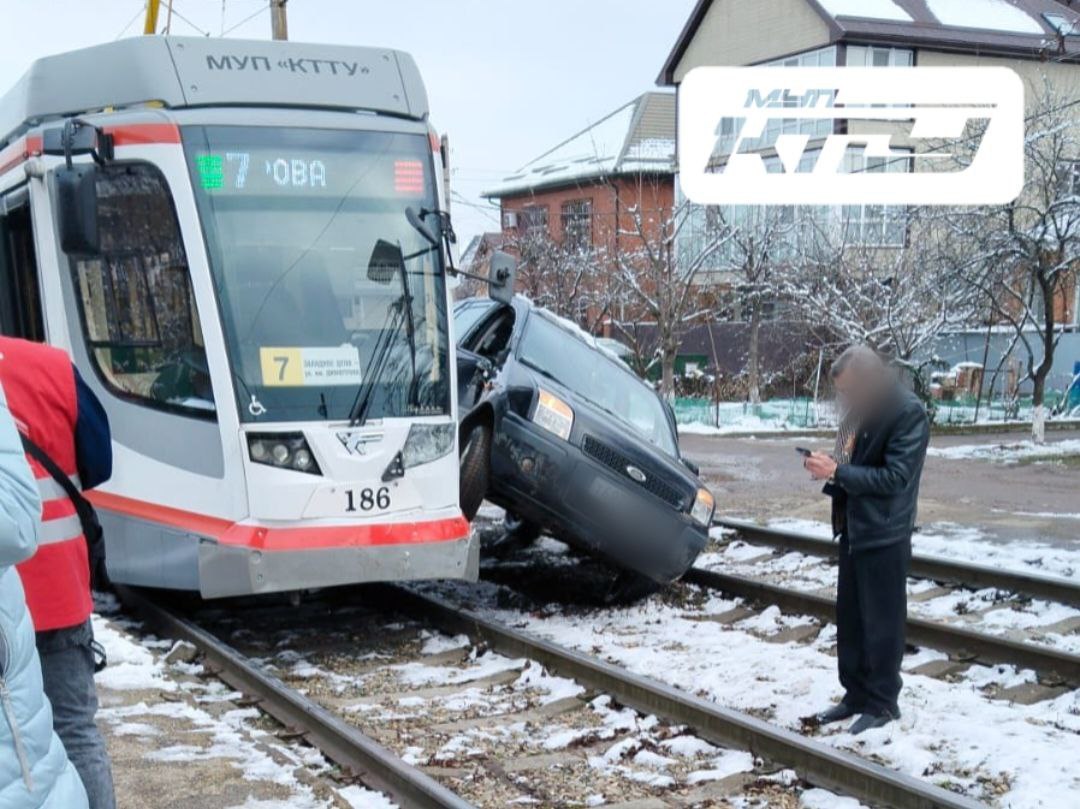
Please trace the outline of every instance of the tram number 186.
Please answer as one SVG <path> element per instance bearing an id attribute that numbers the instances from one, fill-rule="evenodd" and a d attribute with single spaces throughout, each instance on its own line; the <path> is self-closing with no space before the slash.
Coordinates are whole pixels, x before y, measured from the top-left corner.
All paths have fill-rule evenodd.
<path id="1" fill-rule="evenodd" d="M 389 487 L 381 487 L 377 489 L 367 488 L 356 490 L 346 490 L 346 512 L 369 512 L 375 510 L 383 511 L 389 508 L 391 504 Z"/>

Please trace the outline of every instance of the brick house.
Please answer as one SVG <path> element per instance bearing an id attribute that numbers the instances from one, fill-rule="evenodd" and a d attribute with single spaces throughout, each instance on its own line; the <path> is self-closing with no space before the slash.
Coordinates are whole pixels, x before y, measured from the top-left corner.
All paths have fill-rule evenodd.
<path id="1" fill-rule="evenodd" d="M 599 267 L 599 284 L 609 280 L 616 256 L 627 250 L 626 232 L 633 227 L 629 210 L 639 209 L 647 227 L 664 222 L 671 214 L 674 197 L 675 155 L 675 94 L 664 91 L 649 91 L 636 98 L 537 157 L 483 195 L 499 201 L 504 248 L 519 251 L 527 240 L 544 240 L 564 252 L 578 253 Z M 589 304 L 590 312 L 574 313 L 582 323 L 596 327 L 604 313 Z M 527 294 L 533 293 L 526 268 L 518 286 Z"/>

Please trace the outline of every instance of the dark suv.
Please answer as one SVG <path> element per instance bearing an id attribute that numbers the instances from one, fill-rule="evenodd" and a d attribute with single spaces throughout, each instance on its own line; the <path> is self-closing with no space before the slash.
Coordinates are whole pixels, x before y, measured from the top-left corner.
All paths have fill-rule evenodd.
<path id="1" fill-rule="evenodd" d="M 486 298 L 465 299 L 455 306 L 455 326 L 458 344 L 458 384 L 462 462 L 462 508 L 471 519 L 484 498 L 506 509 L 512 530 L 529 538 L 545 531 L 576 548 L 661 584 L 681 577 L 705 545 L 714 508 L 714 498 L 702 484 L 693 465 L 681 458 L 673 413 L 663 400 L 622 362 L 578 328 L 517 295 L 509 306 Z"/>

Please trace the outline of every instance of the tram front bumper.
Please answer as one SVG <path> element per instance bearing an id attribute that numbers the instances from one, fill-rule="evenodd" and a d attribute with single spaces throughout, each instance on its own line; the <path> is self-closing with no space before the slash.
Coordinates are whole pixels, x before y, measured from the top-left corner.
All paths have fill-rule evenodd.
<path id="1" fill-rule="evenodd" d="M 198 549 L 199 589 L 203 598 L 211 598 L 312 589 L 361 583 L 440 579 L 462 579 L 475 581 L 479 574 L 479 541 L 466 527 L 462 537 L 392 544 L 371 544 L 274 549 L 202 539 Z"/>

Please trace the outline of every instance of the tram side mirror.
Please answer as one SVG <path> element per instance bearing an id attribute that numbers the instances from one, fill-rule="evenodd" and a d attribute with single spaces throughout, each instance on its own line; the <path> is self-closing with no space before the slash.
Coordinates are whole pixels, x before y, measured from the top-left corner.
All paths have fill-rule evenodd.
<path id="1" fill-rule="evenodd" d="M 517 262 L 514 257 L 502 251 L 497 251 L 492 254 L 490 261 L 489 282 L 489 297 L 505 305 L 509 305 L 513 299 L 517 268 Z"/>
<path id="2" fill-rule="evenodd" d="M 367 271 L 368 278 L 376 283 L 387 285 L 402 271 L 404 260 L 400 246 L 385 240 L 381 239 L 376 242 L 369 260 Z"/>
<path id="3" fill-rule="evenodd" d="M 57 206 L 57 225 L 61 249 L 71 256 L 94 256 L 100 254 L 100 236 L 96 186 L 97 168 L 95 164 L 90 163 L 57 168 L 55 176 L 55 186 Z"/>

